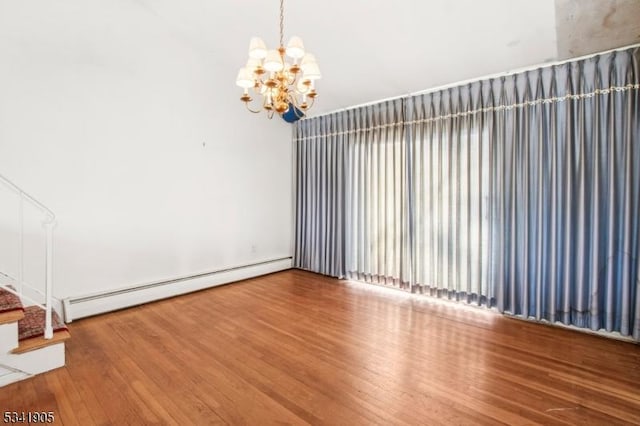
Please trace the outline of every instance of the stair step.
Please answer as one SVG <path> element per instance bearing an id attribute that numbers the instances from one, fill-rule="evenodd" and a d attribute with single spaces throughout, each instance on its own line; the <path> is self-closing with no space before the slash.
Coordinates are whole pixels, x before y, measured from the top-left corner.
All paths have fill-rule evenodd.
<path id="1" fill-rule="evenodd" d="M 27 352 L 32 350 L 59 343 L 71 337 L 69 331 L 56 312 L 52 310 L 52 324 L 54 332 L 52 339 L 44 339 L 45 317 L 45 311 L 37 306 L 24 307 L 24 318 L 18 322 L 19 346 L 11 352 L 17 354 Z"/>
<path id="2" fill-rule="evenodd" d="M 59 343 L 60 343 L 70 338 L 71 336 L 68 330 L 62 329 L 54 332 L 52 339 L 45 339 L 44 336 L 34 337 L 19 341 L 19 347 L 11 351 L 11 353 L 16 354 L 20 354 L 45 347 Z"/>
<path id="3" fill-rule="evenodd" d="M 0 324 L 4 324 L 17 321 L 24 318 L 24 309 L 20 298 L 12 293 L 0 287 Z"/>
<path id="4" fill-rule="evenodd" d="M 24 313 L 23 309 L 18 309 L 20 310 L 16 310 L 4 312 L 0 313 L 0 325 L 15 322 L 20 320 L 24 318 Z"/>

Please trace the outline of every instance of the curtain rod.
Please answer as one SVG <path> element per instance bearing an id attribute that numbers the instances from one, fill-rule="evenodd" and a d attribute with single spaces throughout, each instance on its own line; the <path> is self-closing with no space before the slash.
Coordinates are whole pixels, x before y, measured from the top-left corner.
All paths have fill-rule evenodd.
<path id="1" fill-rule="evenodd" d="M 626 50 L 632 48 L 640 47 L 640 43 L 629 45 L 589 54 L 578 57 L 546 63 L 538 64 L 483 76 L 450 83 L 418 91 L 367 102 L 333 110 L 309 117 L 305 117 L 303 120 L 312 119 L 336 113 L 359 108 L 388 101 L 435 92 L 449 88 L 495 78 L 512 75 L 517 73 L 555 66 L 586 59 L 616 51 Z"/>

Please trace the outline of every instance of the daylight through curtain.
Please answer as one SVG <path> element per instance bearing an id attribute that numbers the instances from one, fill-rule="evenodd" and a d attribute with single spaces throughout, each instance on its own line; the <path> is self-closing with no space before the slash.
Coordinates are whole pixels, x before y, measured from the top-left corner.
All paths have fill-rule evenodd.
<path id="1" fill-rule="evenodd" d="M 403 101 L 397 100 L 365 108 L 303 121 L 295 129 L 296 183 L 296 218 L 294 266 L 338 277 L 343 277 L 407 288 L 408 280 L 403 247 L 406 243 L 406 171 L 406 146 L 404 142 Z"/>
<path id="2" fill-rule="evenodd" d="M 295 266 L 327 274 L 400 287 L 407 290 L 496 308 L 501 312 L 598 330 L 615 331 L 640 341 L 640 48 L 634 47 L 560 64 L 300 121 L 296 126 L 296 227 Z"/>
<path id="3" fill-rule="evenodd" d="M 490 133 L 486 130 L 492 122 L 492 114 L 479 111 L 471 114 L 457 115 L 459 112 L 478 109 L 482 104 L 480 84 L 476 83 L 411 98 L 411 139 L 412 225 L 413 235 L 412 254 L 414 269 L 413 291 L 431 295 L 480 304 L 488 304 L 492 295 L 489 277 L 489 248 L 491 185 L 489 170 Z"/>
<path id="4" fill-rule="evenodd" d="M 352 110 L 345 113 L 349 130 L 344 136 L 347 141 L 348 158 L 347 177 L 347 250 L 346 254 L 347 276 L 353 279 L 405 288 L 409 285 L 406 245 L 407 237 L 406 147 L 403 120 L 404 101 L 400 99 L 366 107 L 356 111 Z"/>

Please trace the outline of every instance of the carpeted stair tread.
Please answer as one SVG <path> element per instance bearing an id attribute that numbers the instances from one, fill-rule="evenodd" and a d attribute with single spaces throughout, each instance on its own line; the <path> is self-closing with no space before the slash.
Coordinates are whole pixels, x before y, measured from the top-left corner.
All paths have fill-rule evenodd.
<path id="1" fill-rule="evenodd" d="M 0 287 L 0 313 L 17 310 L 23 310 L 23 306 L 19 297 L 16 295 Z"/>
<path id="2" fill-rule="evenodd" d="M 19 341 L 21 341 L 36 337 L 44 337 L 45 319 L 45 310 L 42 309 L 36 306 L 29 306 L 24 309 L 24 318 L 18 322 L 18 327 Z M 62 321 L 55 311 L 52 311 L 52 324 L 54 333 L 60 331 L 68 331 L 67 327 Z"/>
<path id="3" fill-rule="evenodd" d="M 53 339 L 44 339 L 45 317 L 45 311 L 37 306 L 29 306 L 24 309 L 24 318 L 18 322 L 19 346 L 11 352 L 14 354 L 19 354 L 27 352 L 63 342 L 71 337 L 67 328 L 55 311 L 52 311 Z"/>
<path id="4" fill-rule="evenodd" d="M 4 289 L 0 288 L 0 324 L 3 324 L 18 321 L 24 317 L 24 309 L 19 297 Z"/>

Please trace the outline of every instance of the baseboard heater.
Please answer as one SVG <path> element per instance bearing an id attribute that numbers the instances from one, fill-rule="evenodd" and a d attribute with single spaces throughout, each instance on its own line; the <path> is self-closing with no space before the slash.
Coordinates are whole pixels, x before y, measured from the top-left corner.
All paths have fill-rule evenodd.
<path id="1" fill-rule="evenodd" d="M 259 276 L 292 268 L 292 260 L 290 256 L 237 266 L 160 281 L 126 287 L 88 295 L 69 297 L 62 300 L 65 321 L 70 323 L 74 320 L 167 298 Z"/>

